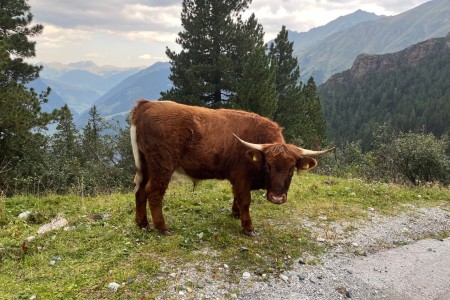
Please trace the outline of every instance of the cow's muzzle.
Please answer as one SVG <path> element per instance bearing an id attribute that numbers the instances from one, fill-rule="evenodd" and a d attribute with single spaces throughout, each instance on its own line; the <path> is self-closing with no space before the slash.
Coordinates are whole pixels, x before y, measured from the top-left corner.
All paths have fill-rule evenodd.
<path id="1" fill-rule="evenodd" d="M 275 204 L 282 204 L 286 202 L 287 201 L 287 197 L 286 194 L 278 195 L 277 195 L 273 193 L 269 193 L 267 198 L 268 198 L 269 201 Z"/>

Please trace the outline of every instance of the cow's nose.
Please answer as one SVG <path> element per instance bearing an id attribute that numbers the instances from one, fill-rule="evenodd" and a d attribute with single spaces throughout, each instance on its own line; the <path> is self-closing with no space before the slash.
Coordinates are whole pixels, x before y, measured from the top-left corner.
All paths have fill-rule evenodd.
<path id="1" fill-rule="evenodd" d="M 284 194 L 278 195 L 273 193 L 269 193 L 269 195 L 268 200 L 273 203 L 276 204 L 282 204 L 286 202 L 287 200 L 286 194 Z"/>

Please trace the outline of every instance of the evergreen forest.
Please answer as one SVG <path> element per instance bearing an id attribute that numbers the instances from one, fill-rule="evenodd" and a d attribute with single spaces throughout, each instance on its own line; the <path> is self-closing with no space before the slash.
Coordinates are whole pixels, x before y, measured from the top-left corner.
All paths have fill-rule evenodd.
<path id="1" fill-rule="evenodd" d="M 338 143 L 348 141 L 360 141 L 362 147 L 365 151 L 374 149 L 375 145 L 373 135 L 382 125 L 393 131 L 431 133 L 438 137 L 448 137 L 450 133 L 450 50 L 447 46 L 449 34 L 446 38 L 439 38 L 439 51 L 431 51 L 416 65 L 407 64 L 405 57 L 399 58 L 397 63 L 399 67 L 385 72 L 370 71 L 360 78 L 354 78 L 349 70 L 337 75 L 319 88 L 319 93 L 324 109 L 324 115 L 327 122 L 327 130 L 328 138 Z"/>

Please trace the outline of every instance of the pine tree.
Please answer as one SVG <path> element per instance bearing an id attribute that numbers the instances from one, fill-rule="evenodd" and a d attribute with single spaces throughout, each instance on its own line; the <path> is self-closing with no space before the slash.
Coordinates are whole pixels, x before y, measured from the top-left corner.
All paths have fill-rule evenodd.
<path id="1" fill-rule="evenodd" d="M 270 64 L 270 60 L 265 53 L 265 47 L 260 47 L 253 50 L 244 66 L 243 70 L 242 79 L 239 83 L 236 98 L 236 106 L 241 109 L 254 112 L 272 119 L 277 108 L 278 98 L 275 82 L 276 74 L 276 67 Z"/>
<path id="2" fill-rule="evenodd" d="M 184 30 L 180 32 L 176 41 L 183 48 L 179 54 L 167 48 L 166 53 L 171 61 L 171 73 L 170 77 L 174 86 L 171 90 L 161 93 L 161 99 L 169 99 L 188 104 L 214 107 L 227 105 L 229 100 L 235 95 L 237 81 L 242 77 L 243 63 L 253 48 L 263 44 L 263 33 L 262 28 L 253 14 L 245 23 L 242 19 L 241 12 L 247 8 L 251 2 L 250 0 L 232 0 L 228 1 L 214 0 L 183 0 L 181 19 Z"/>
<path id="3" fill-rule="evenodd" d="M 300 120 L 303 125 L 301 133 L 301 137 L 304 142 L 305 147 L 313 149 L 319 149 L 324 144 L 326 137 L 326 126 L 322 108 L 317 89 L 314 79 L 311 76 L 307 83 L 302 90 L 302 102 L 301 106 L 302 112 L 302 119 Z"/>
<path id="4" fill-rule="evenodd" d="M 79 137 L 79 133 L 74 123 L 72 113 L 66 104 L 61 110 L 56 128 L 56 132 L 52 137 L 52 148 L 50 154 L 52 157 L 49 173 L 52 178 L 52 186 L 54 191 L 58 193 L 65 193 L 69 192 L 71 187 L 79 186 L 81 178 L 80 176 L 81 164 L 81 147 Z"/>
<path id="5" fill-rule="evenodd" d="M 275 114 L 274 118 L 284 129 L 284 135 L 287 141 L 292 142 L 300 143 L 299 136 L 302 129 L 302 125 L 300 121 L 302 113 L 301 104 L 301 84 L 299 81 L 300 75 L 300 71 L 297 58 L 293 54 L 293 42 L 289 42 L 288 37 L 288 32 L 285 26 L 283 26 L 273 43 L 270 44 L 269 51 L 269 56 L 273 64 L 277 64 L 276 83 L 276 88 L 278 95 L 278 108 Z"/>
<path id="6" fill-rule="evenodd" d="M 281 30 L 274 41 L 269 48 L 269 57 L 277 66 L 276 84 L 278 95 L 278 108 L 274 118 L 284 129 L 284 135 L 287 141 L 301 145 L 308 148 L 320 148 L 325 140 L 325 122 L 316 86 L 312 77 L 305 86 L 300 81 L 300 70 L 297 57 L 293 56 L 293 42 L 289 41 L 287 28 L 283 25 Z"/>
<path id="7" fill-rule="evenodd" d="M 89 119 L 83 130 L 83 137 L 82 141 L 83 147 L 83 160 L 89 163 L 97 163 L 101 164 L 106 163 L 102 154 L 103 146 L 101 133 L 105 128 L 105 124 L 103 120 L 99 114 L 95 105 L 89 110 Z"/>
<path id="8" fill-rule="evenodd" d="M 35 132 L 39 129 L 45 128 L 48 123 L 56 118 L 57 112 L 47 113 L 41 112 L 41 104 L 46 102 L 49 90 L 39 95 L 32 90 L 27 89 L 25 85 L 29 82 L 37 78 L 41 67 L 28 64 L 23 60 L 35 56 L 35 42 L 29 39 L 43 32 L 43 25 L 31 25 L 33 17 L 30 11 L 30 7 L 25 0 L 9 0 L 0 2 L 0 127 L 0 174 L 10 172 L 9 176 L 0 177 L 0 186 L 9 186 L 13 177 L 20 178 L 30 175 L 33 168 L 42 163 L 44 137 Z M 37 162 L 32 162 L 32 158 L 36 158 Z M 24 164 L 34 164 L 33 166 Z"/>

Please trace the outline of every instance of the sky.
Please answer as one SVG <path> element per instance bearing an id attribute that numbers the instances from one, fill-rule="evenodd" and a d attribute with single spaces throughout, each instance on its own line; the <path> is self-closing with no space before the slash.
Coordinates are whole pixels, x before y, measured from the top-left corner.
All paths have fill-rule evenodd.
<path id="1" fill-rule="evenodd" d="M 32 22 L 44 25 L 44 32 L 35 38 L 37 55 L 33 61 L 42 63 L 59 62 L 66 64 L 81 61 L 93 60 L 98 66 L 109 65 L 124 67 L 149 66 L 158 61 L 167 61 L 166 47 L 178 52 L 182 49 L 175 43 L 178 32 L 183 31 L 180 18 L 182 0 L 77 0 L 73 1 L 59 0 L 28 0 L 34 18 Z M 287 29 L 299 32 L 305 32 L 312 28 L 323 25 L 341 16 L 349 14 L 359 9 L 379 15 L 396 15 L 428 1 L 428 0 L 313 0 L 253 0 L 249 8 L 242 14 L 247 19 L 253 12 L 264 29 L 266 42 L 274 38 L 284 24 Z"/>

